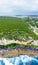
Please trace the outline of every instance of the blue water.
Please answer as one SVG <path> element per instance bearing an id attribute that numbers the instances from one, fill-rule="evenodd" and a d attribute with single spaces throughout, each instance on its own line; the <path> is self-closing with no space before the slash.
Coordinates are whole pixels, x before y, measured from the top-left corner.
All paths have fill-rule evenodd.
<path id="1" fill-rule="evenodd" d="M 38 56 L 33 57 L 33 58 L 26 55 L 20 55 L 20 56 L 12 58 L 0 58 L 0 65 L 38 65 Z"/>

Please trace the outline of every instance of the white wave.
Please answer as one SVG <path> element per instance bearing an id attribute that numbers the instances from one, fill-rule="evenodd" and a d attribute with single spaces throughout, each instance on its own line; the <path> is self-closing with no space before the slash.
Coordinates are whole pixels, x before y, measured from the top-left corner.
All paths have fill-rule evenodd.
<path id="1" fill-rule="evenodd" d="M 6 65 L 14 65 L 7 60 L 8 59 L 3 59 L 3 61 L 5 64 Z"/>
<path id="2" fill-rule="evenodd" d="M 26 65 L 26 63 L 30 63 L 31 61 L 37 62 L 38 65 L 38 59 L 34 58 L 36 57 L 33 58 L 26 55 L 20 55 L 20 56 L 12 58 L 0 58 L 0 59 L 0 65 L 4 65 L 5 64 L 6 65 Z M 2 60 L 4 64 L 3 64 L 1 64 L 1 62 Z M 32 64 L 30 64 L 30 65 L 31 65 Z"/>

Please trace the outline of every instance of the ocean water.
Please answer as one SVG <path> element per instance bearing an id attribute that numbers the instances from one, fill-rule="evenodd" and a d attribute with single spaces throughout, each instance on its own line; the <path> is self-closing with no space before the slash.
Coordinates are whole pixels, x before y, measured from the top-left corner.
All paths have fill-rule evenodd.
<path id="1" fill-rule="evenodd" d="M 32 57 L 30 57 L 26 55 L 20 55 L 20 56 L 12 58 L 0 58 L 0 65 L 38 65 L 38 56 Z"/>

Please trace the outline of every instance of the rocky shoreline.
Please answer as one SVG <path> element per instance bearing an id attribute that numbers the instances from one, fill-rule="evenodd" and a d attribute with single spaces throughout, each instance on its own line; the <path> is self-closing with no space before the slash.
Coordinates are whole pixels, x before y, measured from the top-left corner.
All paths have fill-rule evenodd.
<path id="1" fill-rule="evenodd" d="M 15 57 L 21 55 L 27 55 L 31 57 L 37 56 L 38 54 L 38 49 L 28 48 L 20 47 L 16 47 L 18 48 L 10 48 L 4 49 L 0 49 L 0 57 L 5 58 L 10 58 Z"/>

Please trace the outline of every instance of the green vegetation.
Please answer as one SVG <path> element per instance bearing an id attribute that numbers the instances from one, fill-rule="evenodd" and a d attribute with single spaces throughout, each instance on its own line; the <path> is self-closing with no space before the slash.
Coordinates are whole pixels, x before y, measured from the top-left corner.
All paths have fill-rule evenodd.
<path id="1" fill-rule="evenodd" d="M 4 38 L 9 39 L 13 39 L 18 40 L 25 41 L 29 39 L 29 36 L 33 38 L 31 39 L 35 39 L 33 40 L 38 39 L 38 37 L 33 31 L 30 27 L 29 24 L 33 26 L 37 26 L 38 28 L 37 20 L 38 22 L 38 20 L 34 19 L 30 20 L 32 19 L 26 18 L 22 18 L 10 17 L 0 17 L 0 39 Z"/>
<path id="2" fill-rule="evenodd" d="M 7 48 L 15 48 L 21 45 L 15 43 L 11 44 L 13 43 L 6 45 L 0 45 L 0 48 L 4 49 Z"/>
<path id="3" fill-rule="evenodd" d="M 9 39 L 19 40 L 22 41 L 26 41 L 30 39 L 29 37 L 30 37 L 34 40 L 38 40 L 38 36 L 33 32 L 33 28 L 32 30 L 30 26 L 36 27 L 35 26 L 38 28 L 38 23 L 37 25 L 38 19 L 34 18 L 30 19 L 31 18 L 22 18 L 10 17 L 0 17 L 0 39 L 4 38 Z M 0 45 L 0 48 L 14 48 L 20 46 L 19 44 L 11 44 L 7 45 L 6 46 L 4 45 Z M 24 47 L 27 48 L 38 48 L 38 46 L 36 46 L 30 45 L 32 46 L 29 45 Z M 37 32 L 38 32 L 38 31 L 37 30 Z"/>
<path id="4" fill-rule="evenodd" d="M 0 45 L 0 48 L 4 49 L 9 48 L 16 48 L 21 46 L 27 48 L 38 48 L 38 46 L 30 45 L 28 45 L 26 46 L 14 43 L 12 44 L 13 43 L 6 45 Z"/>
<path id="5" fill-rule="evenodd" d="M 37 50 L 38 46 L 30 45 L 32 46 L 29 45 L 24 47 L 27 48 L 36 48 Z"/>
<path id="6" fill-rule="evenodd" d="M 31 48 L 38 48 L 38 46 L 31 45 Z"/>

